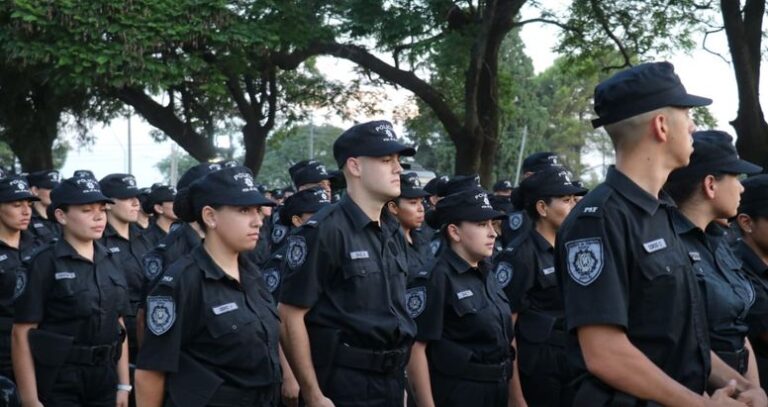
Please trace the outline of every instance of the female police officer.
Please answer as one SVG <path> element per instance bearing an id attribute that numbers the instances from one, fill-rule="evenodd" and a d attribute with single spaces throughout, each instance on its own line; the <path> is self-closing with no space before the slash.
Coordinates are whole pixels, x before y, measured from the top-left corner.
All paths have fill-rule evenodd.
<path id="1" fill-rule="evenodd" d="M 557 231 L 575 204 L 575 195 L 583 194 L 587 190 L 573 186 L 564 167 L 555 166 L 546 168 L 526 178 L 521 184 L 516 195 L 515 206 L 525 211 L 533 226 L 530 230 L 512 242 L 496 259 L 495 277 L 499 285 L 503 287 L 510 301 L 513 317 L 516 321 L 518 358 L 516 362 L 519 372 L 519 378 L 525 400 L 532 406 L 564 406 L 564 393 L 570 380 L 565 352 L 565 332 L 563 303 L 555 272 L 554 245 Z M 515 388 L 515 395 L 518 400 L 521 396 Z"/>
<path id="2" fill-rule="evenodd" d="M 714 220 L 734 217 L 737 213 L 740 197 L 743 188 L 738 178 L 739 174 L 761 172 L 760 167 L 739 159 L 730 135 L 720 131 L 702 131 L 693 133 L 694 149 L 688 166 L 674 171 L 669 176 L 665 188 L 679 206 L 672 216 L 673 227 L 682 240 L 695 273 L 706 310 L 711 348 L 723 361 L 754 384 L 759 385 L 758 373 L 750 343 L 745 339 L 748 331 L 747 316 L 755 300 L 755 291 L 747 276 L 741 271 L 742 265 L 723 237 L 723 230 Z"/>
<path id="3" fill-rule="evenodd" d="M 423 200 L 430 195 L 422 189 L 418 175 L 414 173 L 400 174 L 401 195 L 397 198 L 389 202 L 387 207 L 391 214 L 397 218 L 407 243 L 407 255 L 409 274 L 417 272 L 432 256 L 429 239 L 432 236 L 419 233 L 418 229 L 423 225 L 425 213 Z"/>
<path id="4" fill-rule="evenodd" d="M 15 304 L 15 320 L 12 337 L 12 354 L 15 374 L 23 405 L 70 406 L 115 406 L 126 406 L 130 389 L 128 374 L 128 356 L 123 317 L 128 310 L 127 284 L 118 264 L 112 254 L 96 241 L 102 236 L 107 220 L 104 204 L 112 202 L 101 193 L 98 182 L 93 178 L 72 178 L 64 181 L 51 192 L 51 204 L 48 208 L 48 215 L 62 225 L 62 239 L 36 254 L 27 266 L 27 285 Z"/>
<path id="5" fill-rule="evenodd" d="M 411 280 L 406 296 L 408 311 L 415 318 L 418 329 L 407 372 L 418 407 L 447 406 L 471 406 L 500 407 L 508 405 L 508 381 L 511 370 L 513 328 L 510 308 L 504 292 L 490 273 L 490 268 L 485 259 L 492 254 L 497 234 L 491 221 L 504 215 L 493 209 L 485 192 L 479 189 L 470 189 L 449 195 L 438 202 L 436 210 L 447 244 L 431 269 L 421 271 Z"/>
<path id="6" fill-rule="evenodd" d="M 279 323 L 275 307 L 256 266 L 246 260 L 240 253 L 253 249 L 257 242 L 262 221 L 259 207 L 275 205 L 259 193 L 250 171 L 244 167 L 232 167 L 213 172 L 190 185 L 185 203 L 177 200 L 175 208 L 177 215 L 186 222 L 198 222 L 205 230 L 206 236 L 202 245 L 172 264 L 147 298 L 145 339 L 138 358 L 136 377 L 138 405 L 151 407 L 163 405 L 163 389 L 167 390 L 170 404 L 178 406 L 272 406 L 276 404 L 281 371 L 278 354 Z"/>

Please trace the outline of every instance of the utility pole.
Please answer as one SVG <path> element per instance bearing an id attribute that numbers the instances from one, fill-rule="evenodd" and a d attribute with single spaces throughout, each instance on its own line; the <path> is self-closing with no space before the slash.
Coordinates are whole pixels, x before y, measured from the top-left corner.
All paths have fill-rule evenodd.
<path id="1" fill-rule="evenodd" d="M 129 110 L 127 117 L 127 153 L 128 157 L 127 162 L 128 169 L 127 172 L 132 175 L 132 137 L 131 118 L 132 112 Z"/>
<path id="2" fill-rule="evenodd" d="M 527 125 L 523 127 L 522 137 L 517 164 L 517 167 L 515 181 L 515 185 L 519 185 L 520 175 L 521 169 L 525 148 L 527 137 L 528 129 L 527 131 Z"/>
<path id="3" fill-rule="evenodd" d="M 170 186 L 176 186 L 178 179 L 178 163 L 177 146 L 176 142 L 171 145 L 171 151 L 170 174 Z"/>
<path id="4" fill-rule="evenodd" d="M 314 159 L 314 128 L 313 117 L 313 113 L 310 114 L 309 133 L 309 160 Z"/>

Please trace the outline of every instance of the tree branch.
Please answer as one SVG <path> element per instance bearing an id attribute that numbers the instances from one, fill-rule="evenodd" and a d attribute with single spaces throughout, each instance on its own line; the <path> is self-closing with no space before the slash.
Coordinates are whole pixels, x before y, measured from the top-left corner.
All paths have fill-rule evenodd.
<path id="1" fill-rule="evenodd" d="M 710 34 L 714 34 L 723 31 L 724 27 L 715 30 L 705 31 L 705 34 L 703 38 L 702 45 L 702 49 L 711 54 L 718 57 L 726 63 L 730 64 L 731 62 L 721 54 L 708 48 L 707 43 L 708 38 Z"/>
<path id="2" fill-rule="evenodd" d="M 227 78 L 226 85 L 229 92 L 242 115 L 244 120 L 248 123 L 257 121 L 251 106 L 245 98 L 238 78 L 234 75 L 228 75 Z"/>
<path id="3" fill-rule="evenodd" d="M 597 0 L 590 0 L 590 4 L 593 10 L 595 16 L 604 31 L 617 46 L 624 60 L 624 64 L 619 66 L 611 66 L 603 68 L 605 71 L 624 68 L 627 67 L 632 66 L 630 55 L 619 38 L 613 33 L 603 12 L 599 5 Z"/>
<path id="4" fill-rule="evenodd" d="M 517 27 L 521 27 L 527 24 L 536 23 L 540 23 L 545 24 L 554 25 L 568 31 L 571 31 L 578 34 L 582 34 L 582 30 L 578 28 L 564 23 L 559 21 L 545 18 L 534 18 L 515 22 L 512 25 L 513 28 Z"/>

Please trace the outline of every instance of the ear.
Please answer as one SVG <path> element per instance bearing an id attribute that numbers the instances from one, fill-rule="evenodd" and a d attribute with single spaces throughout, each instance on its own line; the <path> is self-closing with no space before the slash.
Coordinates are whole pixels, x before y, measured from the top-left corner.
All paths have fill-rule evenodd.
<path id="1" fill-rule="evenodd" d="M 452 241 L 457 242 L 457 243 L 461 241 L 461 237 L 460 233 L 459 228 L 457 225 L 453 224 L 449 224 L 445 227 L 447 227 L 448 236 Z"/>
<path id="2" fill-rule="evenodd" d="M 204 206 L 201 211 L 202 211 L 202 220 L 207 228 L 211 228 L 215 227 L 217 218 L 216 212 L 212 207 L 208 206 Z"/>
<path id="3" fill-rule="evenodd" d="M 361 168 L 362 166 L 360 157 L 349 157 L 346 162 L 345 167 L 350 175 L 354 177 L 360 177 L 362 171 Z"/>
<path id="4" fill-rule="evenodd" d="M 535 205 L 535 208 L 540 217 L 544 218 L 547 217 L 548 213 L 548 209 L 547 205 L 544 200 L 538 200 Z"/>
<path id="5" fill-rule="evenodd" d="M 651 127 L 654 139 L 654 140 L 665 144 L 668 140 L 669 119 L 664 112 L 660 112 L 652 117 L 651 122 Z"/>
<path id="6" fill-rule="evenodd" d="M 54 215 L 56 219 L 56 220 L 59 224 L 66 225 L 67 223 L 66 215 L 63 210 L 59 209 L 54 210 Z"/>
<path id="7" fill-rule="evenodd" d="M 716 183 L 716 178 L 712 175 L 707 175 L 701 182 L 701 188 L 704 195 L 707 199 L 711 200 L 715 198 L 717 188 Z"/>
<path id="8" fill-rule="evenodd" d="M 738 223 L 739 227 L 743 233 L 751 233 L 753 228 L 753 220 L 750 216 L 746 214 L 741 213 L 737 216 L 736 220 Z"/>
<path id="9" fill-rule="evenodd" d="M 298 215 L 292 215 L 291 220 L 291 222 L 294 227 L 298 227 L 302 225 L 303 224 L 302 219 L 302 217 Z"/>
<path id="10" fill-rule="evenodd" d="M 389 211 L 393 216 L 397 216 L 399 212 L 399 209 L 397 205 L 394 201 L 390 201 L 387 203 L 387 207 Z"/>

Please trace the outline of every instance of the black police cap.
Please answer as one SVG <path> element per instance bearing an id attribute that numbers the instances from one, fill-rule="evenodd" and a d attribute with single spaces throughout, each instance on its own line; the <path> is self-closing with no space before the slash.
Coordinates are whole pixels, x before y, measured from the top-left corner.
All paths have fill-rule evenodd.
<path id="1" fill-rule="evenodd" d="M 586 189 L 574 185 L 569 176 L 568 171 L 563 167 L 557 166 L 538 171 L 521 182 L 517 198 L 523 205 L 537 201 L 542 198 L 549 197 L 555 197 L 571 195 L 580 195 L 586 193 Z"/>
<path id="2" fill-rule="evenodd" d="M 316 160 L 302 160 L 289 168 L 289 174 L 294 184 L 297 188 L 303 185 L 313 183 L 317 183 L 325 180 L 329 180 L 331 176 L 323 164 Z"/>
<path id="3" fill-rule="evenodd" d="M 768 174 L 762 174 L 750 177 L 742 182 L 744 189 L 741 195 L 741 199 L 739 209 L 739 213 L 743 213 L 751 216 L 768 217 Z"/>
<path id="4" fill-rule="evenodd" d="M 417 173 L 413 173 L 400 174 L 400 182 L 401 192 L 400 197 L 408 199 L 421 198 L 431 195 L 421 187 L 421 182 L 419 177 Z"/>
<path id="5" fill-rule="evenodd" d="M 324 189 L 319 187 L 302 190 L 296 193 L 287 198 L 280 212 L 280 222 L 286 226 L 292 226 L 291 219 L 294 215 L 300 216 L 305 213 L 315 213 L 324 207 L 331 204 L 330 197 Z"/>
<path id="6" fill-rule="evenodd" d="M 441 184 L 447 183 L 450 177 L 443 175 L 445 176 L 436 177 L 432 179 L 424 186 L 424 190 L 431 195 L 437 195 Z"/>
<path id="7" fill-rule="evenodd" d="M 514 211 L 514 206 L 508 196 L 490 195 L 489 200 L 493 208 L 496 210 L 504 213 L 508 213 Z"/>
<path id="8" fill-rule="evenodd" d="M 152 205 L 158 204 L 162 204 L 164 202 L 172 202 L 175 198 L 177 190 L 174 187 L 158 183 L 153 185 L 150 192 L 149 196 L 149 200 Z"/>
<path id="9" fill-rule="evenodd" d="M 762 167 L 740 159 L 734 145 L 732 136 L 723 131 L 709 130 L 705 131 L 698 131 L 693 133 L 693 150 L 688 166 L 673 171 L 669 176 L 669 181 L 713 174 L 756 174 L 762 172 Z"/>
<path id="10" fill-rule="evenodd" d="M 284 196 L 284 191 L 280 188 L 279 188 L 269 191 L 273 199 L 282 199 Z"/>
<path id="11" fill-rule="evenodd" d="M 31 191 L 27 179 L 22 176 L 9 176 L 4 178 L 0 178 L 0 203 L 20 201 L 37 201 L 39 200 Z"/>
<path id="12" fill-rule="evenodd" d="M 596 128 L 664 107 L 690 107 L 705 106 L 712 103 L 711 99 L 689 94 L 675 72 L 672 64 L 668 62 L 654 62 L 641 64 L 617 73 L 606 80 L 597 85 L 594 91 L 594 109 L 599 118 L 592 120 L 592 126 Z"/>
<path id="13" fill-rule="evenodd" d="M 45 170 L 43 171 L 38 171 L 30 173 L 28 176 L 29 185 L 35 187 L 45 189 L 52 189 L 59 185 L 60 181 L 60 176 L 58 171 L 54 170 Z"/>
<path id="14" fill-rule="evenodd" d="M 174 203 L 174 211 L 179 218 L 186 222 L 191 222 L 197 220 L 203 207 L 208 206 L 223 205 L 240 207 L 253 206 L 275 206 L 274 202 L 268 199 L 260 192 L 250 169 L 242 166 L 238 167 L 231 167 L 211 172 L 191 184 L 184 190 L 180 190 Z"/>
<path id="15" fill-rule="evenodd" d="M 522 166 L 522 170 L 524 173 L 531 172 L 536 172 L 551 167 L 559 165 L 558 160 L 558 156 L 553 152 L 538 152 L 528 155 L 523 161 Z"/>
<path id="16" fill-rule="evenodd" d="M 73 176 L 75 178 L 87 178 L 95 180 L 97 179 L 94 174 L 91 170 L 83 169 L 78 170 L 74 171 Z"/>
<path id="17" fill-rule="evenodd" d="M 51 203 L 47 209 L 49 210 L 49 215 L 56 209 L 64 205 L 81 205 L 95 203 L 115 203 L 102 193 L 99 183 L 94 179 L 86 177 L 72 177 L 64 180 L 57 187 L 52 190 L 50 195 Z"/>
<path id="18" fill-rule="evenodd" d="M 456 176 L 443 183 L 438 184 L 437 195 L 443 197 L 465 190 L 482 189 L 479 176 L 475 173 L 474 175 Z"/>
<path id="19" fill-rule="evenodd" d="M 226 160 L 221 160 L 217 162 L 216 163 L 220 165 L 223 168 L 229 168 L 236 167 L 240 166 L 240 162 L 239 164 L 236 160 L 230 159 L 224 159 Z"/>
<path id="20" fill-rule="evenodd" d="M 512 182 L 508 180 L 500 180 L 495 183 L 493 187 L 493 191 L 495 192 L 506 191 L 511 191 L 513 188 Z"/>
<path id="21" fill-rule="evenodd" d="M 472 222 L 503 218 L 505 214 L 494 209 L 490 202 L 488 193 L 481 189 L 477 188 L 475 189 L 465 189 L 453 194 L 448 195 L 439 201 L 436 206 L 435 212 L 441 226 L 449 224 L 454 224 L 463 221 L 468 221 Z"/>
<path id="22" fill-rule="evenodd" d="M 151 187 L 140 188 L 140 192 L 137 198 L 139 199 L 141 210 L 146 214 L 153 214 L 152 204 L 149 197 L 151 192 Z"/>
<path id="23" fill-rule="evenodd" d="M 141 193 L 137 185 L 134 175 L 117 173 L 107 175 L 99 181 L 99 184 L 103 194 L 111 198 L 118 199 L 124 199 L 136 197 Z"/>
<path id="24" fill-rule="evenodd" d="M 399 154 L 405 156 L 411 156 L 415 155 L 415 148 L 399 143 L 396 134 L 391 123 L 387 121 L 372 121 L 353 126 L 340 135 L 334 143 L 333 148 L 334 157 L 339 167 L 342 168 L 346 162 L 348 158 L 361 156 L 378 157 L 386 156 L 392 154 Z"/>
<path id="25" fill-rule="evenodd" d="M 189 186 L 194 181 L 199 179 L 212 172 L 217 171 L 222 169 L 221 164 L 217 163 L 201 163 L 192 167 L 186 171 L 178 181 L 176 188 L 180 190 Z"/>

